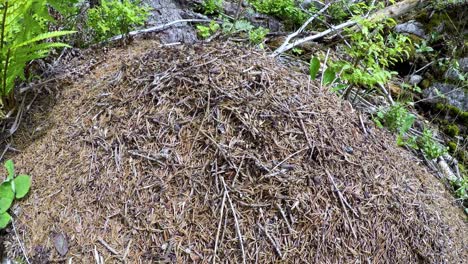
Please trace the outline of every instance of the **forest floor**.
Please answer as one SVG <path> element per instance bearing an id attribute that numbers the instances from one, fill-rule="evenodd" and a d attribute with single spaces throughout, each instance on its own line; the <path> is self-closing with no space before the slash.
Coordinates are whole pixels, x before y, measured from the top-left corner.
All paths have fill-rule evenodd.
<path id="1" fill-rule="evenodd" d="M 63 60 L 60 67 L 64 73 L 48 84 L 55 97 L 39 97 L 12 140 L 17 152 L 10 155 L 22 172 L 33 175 L 33 186 L 29 198 L 14 205 L 15 232 L 10 232 L 4 244 L 10 257 L 25 257 L 32 263 L 75 260 L 86 263 L 210 262 L 227 260 L 237 263 L 307 262 L 312 263 L 462 263 L 467 257 L 468 238 L 464 212 L 454 204 L 453 197 L 412 153 L 396 146 L 393 135 L 375 127 L 369 118 L 307 76 L 282 66 L 263 52 L 228 42 L 188 45 L 164 45 L 154 40 L 137 41 L 126 47 L 84 51 L 83 55 L 70 61 Z"/>

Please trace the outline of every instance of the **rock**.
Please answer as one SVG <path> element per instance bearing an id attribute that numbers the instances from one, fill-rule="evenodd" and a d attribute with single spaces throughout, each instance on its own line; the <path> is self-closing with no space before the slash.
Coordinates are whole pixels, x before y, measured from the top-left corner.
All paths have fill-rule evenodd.
<path id="1" fill-rule="evenodd" d="M 445 72 L 444 77 L 446 79 L 452 81 L 458 81 L 462 80 L 463 76 L 458 69 L 453 68 L 451 67 Z"/>
<path id="2" fill-rule="evenodd" d="M 434 103 L 447 103 L 456 107 L 464 111 L 468 111 L 468 92 L 464 89 L 455 85 L 451 84 L 441 83 L 434 83 L 431 87 L 423 91 L 423 95 L 427 102 Z"/>
<path id="3" fill-rule="evenodd" d="M 460 58 L 458 62 L 460 71 L 464 72 L 462 73 L 467 73 L 468 71 L 468 57 L 464 57 L 466 58 Z"/>
<path id="4" fill-rule="evenodd" d="M 409 21 L 405 23 L 399 24 L 395 26 L 394 31 L 398 33 L 403 33 L 412 34 L 422 38 L 426 38 L 426 34 L 425 33 L 423 24 L 419 22 L 412 20 Z"/>
<path id="5" fill-rule="evenodd" d="M 325 6 L 325 4 L 319 1 L 315 0 L 304 0 L 300 5 L 303 9 L 307 9 L 307 10 L 312 7 L 313 7 L 320 10 L 321 9 Z"/>
<path id="6" fill-rule="evenodd" d="M 68 243 L 67 239 L 63 234 L 59 233 L 54 235 L 54 244 L 55 248 L 57 251 L 62 257 L 66 255 L 68 251 Z"/>
<path id="7" fill-rule="evenodd" d="M 175 0 L 145 0 L 143 2 L 150 6 L 152 11 L 147 23 L 152 26 L 157 25 L 161 25 L 170 22 L 183 19 L 184 13 L 183 9 L 179 5 L 179 1 Z M 164 31 L 157 33 L 163 43 L 172 43 L 176 42 L 189 43 L 193 43 L 197 40 L 196 33 L 193 27 L 186 23 L 180 23 L 173 26 Z"/>
<path id="8" fill-rule="evenodd" d="M 418 85 L 423 79 L 423 77 L 419 75 L 411 75 L 409 80 L 409 84 L 412 85 Z"/>

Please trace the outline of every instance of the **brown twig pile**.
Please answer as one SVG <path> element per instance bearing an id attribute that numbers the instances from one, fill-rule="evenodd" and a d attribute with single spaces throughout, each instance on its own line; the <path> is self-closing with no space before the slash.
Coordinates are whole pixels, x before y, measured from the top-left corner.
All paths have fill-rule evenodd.
<path id="1" fill-rule="evenodd" d="M 452 205 L 452 199 L 432 175 L 428 173 L 410 153 L 395 146 L 393 136 L 375 128 L 370 121 L 362 122 L 351 106 L 319 88 L 304 75 L 294 73 L 258 52 L 226 44 L 165 47 L 153 42 L 141 42 L 126 49 L 116 49 L 101 57 L 100 65 L 63 91 L 49 118 L 55 123 L 44 136 L 15 157 L 19 170 L 29 172 L 34 178 L 32 195 L 20 205 L 22 210 L 16 222 L 28 256 L 35 261 L 73 258 L 88 263 L 103 256 L 107 263 L 126 261 L 130 263 L 170 262 L 175 263 L 201 262 L 260 263 L 286 262 L 300 263 L 462 263 L 466 257 L 466 227 L 461 210 Z M 60 257 L 54 237 L 62 233 L 68 241 L 68 254 Z M 8 246 L 13 255 L 23 255 L 14 237 Z"/>

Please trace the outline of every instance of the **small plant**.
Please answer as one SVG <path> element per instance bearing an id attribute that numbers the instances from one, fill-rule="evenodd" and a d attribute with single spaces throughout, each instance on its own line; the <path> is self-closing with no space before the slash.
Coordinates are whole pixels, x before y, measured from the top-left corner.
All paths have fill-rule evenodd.
<path id="1" fill-rule="evenodd" d="M 266 37 L 266 36 L 269 32 L 269 29 L 264 28 L 262 27 L 258 27 L 258 28 L 251 30 L 247 33 L 249 34 L 249 39 L 251 43 L 257 45 L 262 43 Z"/>
<path id="2" fill-rule="evenodd" d="M 435 50 L 431 47 L 427 45 L 427 41 L 423 40 L 420 44 L 415 43 L 416 51 L 416 52 L 421 53 L 429 53 L 434 51 Z"/>
<path id="3" fill-rule="evenodd" d="M 113 36 L 120 35 L 126 35 L 133 29 L 144 24 L 149 15 L 148 8 L 141 5 L 140 0 L 102 0 L 100 6 L 92 8 L 88 11 L 88 26 L 91 28 L 94 35 L 94 40 L 98 42 L 105 40 Z"/>
<path id="4" fill-rule="evenodd" d="M 422 136 L 418 138 L 417 142 L 419 147 L 427 158 L 432 159 L 430 160 L 435 159 L 441 156 L 447 152 L 448 148 L 443 147 L 433 139 L 433 135 L 431 130 L 427 129 L 424 129 L 423 132 Z"/>
<path id="5" fill-rule="evenodd" d="M 222 8 L 222 0 L 204 0 L 201 5 L 202 12 L 207 15 L 211 15 L 219 13 Z"/>
<path id="6" fill-rule="evenodd" d="M 209 37 L 213 34 L 219 30 L 220 26 L 219 24 L 212 20 L 208 26 L 198 25 L 196 27 L 198 31 L 199 36 L 205 39 Z"/>
<path id="7" fill-rule="evenodd" d="M 12 204 L 15 199 L 21 199 L 29 192 L 31 184 L 31 180 L 30 176 L 22 174 L 15 176 L 14 164 L 12 160 L 7 160 L 5 163 L 5 167 L 7 171 L 7 177 L 0 186 L 0 229 L 4 228 L 8 225 L 11 220 L 11 217 L 8 211 Z"/>
<path id="8" fill-rule="evenodd" d="M 411 40 L 405 35 L 388 32 L 388 29 L 395 25 L 395 20 L 389 19 L 378 21 L 372 21 L 361 18 L 356 18 L 360 31 L 346 30 L 351 41 L 351 46 L 346 48 L 351 60 L 344 60 L 333 63 L 331 67 L 337 72 L 342 80 L 352 85 L 361 86 L 372 87 L 378 84 L 383 85 L 389 81 L 392 76 L 397 73 L 390 71 L 387 68 L 405 57 L 410 57 L 409 52 L 411 48 Z"/>
<path id="9" fill-rule="evenodd" d="M 253 7 L 259 12 L 264 14 L 271 15 L 283 20 L 288 26 L 297 26 L 302 24 L 308 17 L 307 13 L 301 10 L 301 9 L 297 4 L 295 0 L 249 0 Z"/>
<path id="10" fill-rule="evenodd" d="M 412 126 L 416 117 L 408 111 L 403 105 L 399 104 L 393 104 L 389 109 L 385 110 L 381 110 L 377 112 L 377 118 L 374 119 L 374 121 L 377 125 L 377 126 L 382 128 L 384 126 L 388 128 L 391 132 L 397 132 L 399 136 L 403 136 Z"/>

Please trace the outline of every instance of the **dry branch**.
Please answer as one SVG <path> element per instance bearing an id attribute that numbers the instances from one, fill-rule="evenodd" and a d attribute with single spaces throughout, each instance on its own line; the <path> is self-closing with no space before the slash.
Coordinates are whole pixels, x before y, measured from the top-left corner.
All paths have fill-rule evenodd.
<path id="1" fill-rule="evenodd" d="M 405 0 L 383 9 L 371 15 L 368 19 L 372 20 L 376 20 L 384 18 L 395 18 L 405 14 L 417 8 L 421 8 L 427 6 L 430 1 L 428 0 Z M 270 56 L 275 57 L 286 51 L 291 49 L 306 42 L 312 41 L 326 36 L 330 34 L 349 27 L 356 25 L 356 23 L 354 20 L 350 20 L 339 25 L 330 27 L 329 29 L 319 33 L 296 40 L 291 43 L 288 42 L 293 38 L 288 37 L 286 42 L 273 52 Z M 310 18 L 301 28 L 305 28 L 309 23 Z M 296 32 L 292 33 L 293 37 L 297 36 Z M 311 17 L 315 19 L 315 16 Z"/>

